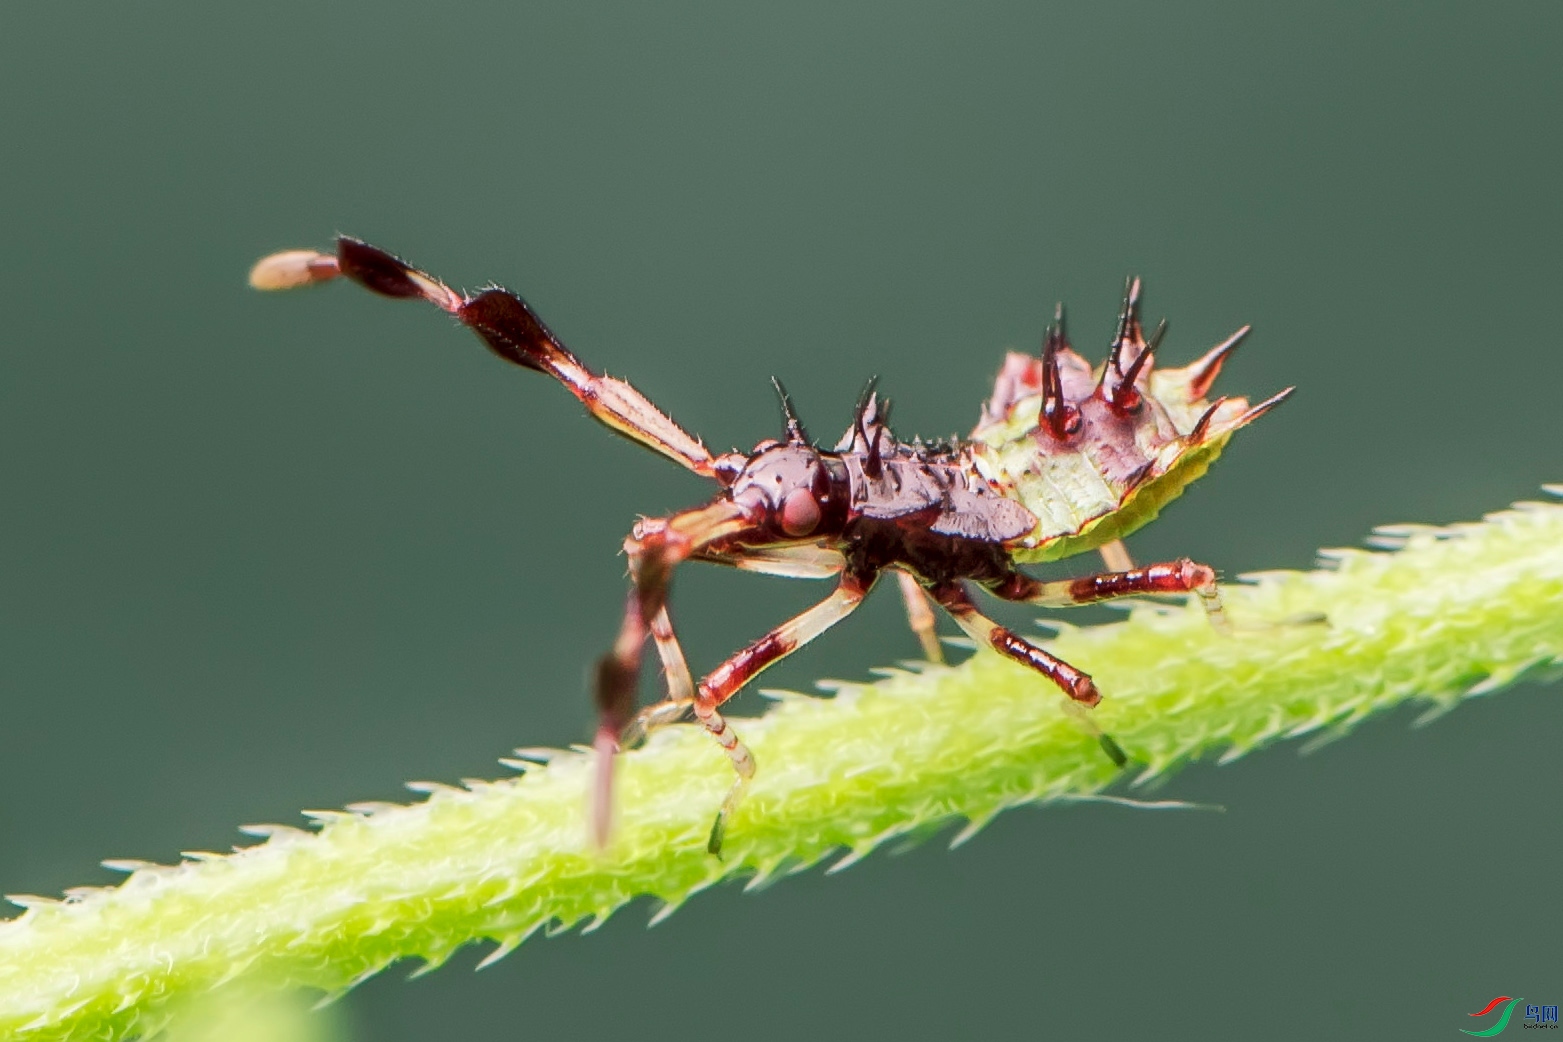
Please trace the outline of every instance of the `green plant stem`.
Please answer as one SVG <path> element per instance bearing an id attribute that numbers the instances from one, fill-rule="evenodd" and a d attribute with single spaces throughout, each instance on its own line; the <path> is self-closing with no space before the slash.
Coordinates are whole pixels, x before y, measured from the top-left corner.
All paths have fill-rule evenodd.
<path id="1" fill-rule="evenodd" d="M 758 777 L 729 828 L 724 861 L 705 853 L 707 833 L 731 777 L 725 758 L 702 731 L 674 726 L 620 760 L 618 826 L 606 852 L 590 847 L 584 818 L 591 756 L 566 752 L 514 779 L 434 790 L 426 801 L 326 816 L 316 834 L 287 828 L 236 854 L 136 869 L 120 886 L 35 905 L 0 929 L 0 1037 L 123 1039 L 158 1029 L 175 1003 L 241 975 L 335 993 L 409 955 L 437 966 L 462 944 L 490 938 L 505 952 L 541 926 L 596 925 L 637 895 L 654 895 L 668 912 L 701 889 L 740 873 L 762 881 L 844 850 L 840 868 L 887 841 L 965 817 L 968 834 L 1001 810 L 1024 803 L 1097 794 L 1114 783 L 1134 794 L 1050 688 L 1028 672 L 983 651 L 961 666 L 894 671 L 875 683 L 842 685 L 834 698 L 787 696 L 762 719 L 736 721 L 761 764 Z M 1225 589 L 1235 635 L 1214 633 L 1196 608 L 1140 607 L 1123 623 L 1061 631 L 1050 649 L 1095 675 L 1106 698 L 1095 716 L 1140 763 L 1142 781 L 1198 756 L 1220 753 L 1225 761 L 1266 743 L 1316 730 L 1335 735 L 1373 713 L 1419 696 L 1436 711 L 1563 661 L 1563 506 L 1531 504 L 1472 525 L 1417 530 L 1399 552 L 1333 551 L 1336 570 L 1267 574 Z"/>

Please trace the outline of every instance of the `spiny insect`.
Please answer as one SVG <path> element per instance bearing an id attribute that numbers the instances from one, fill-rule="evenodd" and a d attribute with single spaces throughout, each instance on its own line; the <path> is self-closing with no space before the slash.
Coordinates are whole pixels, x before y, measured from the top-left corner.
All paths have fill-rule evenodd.
<path id="1" fill-rule="evenodd" d="M 469 326 L 499 358 L 558 379 L 603 424 L 717 484 L 716 496 L 704 506 L 636 523 L 624 544 L 632 586 L 615 646 L 600 661 L 595 675 L 597 775 L 591 826 L 598 844 L 606 842 L 610 819 L 613 756 L 621 746 L 690 709 L 726 752 L 738 776 L 716 818 L 707 847 L 719 855 L 725 824 L 757 768 L 754 758 L 718 710 L 750 680 L 853 612 L 884 572 L 897 574 L 910 621 L 929 659 L 942 658 L 928 599 L 946 611 L 969 637 L 1047 678 L 1067 696 L 1065 703 L 1120 767 L 1128 758 L 1085 712 L 1102 698 L 1091 677 L 986 617 L 969 596 L 972 583 L 1001 600 L 1056 607 L 1139 594 L 1195 593 L 1216 625 L 1224 625 L 1213 569 L 1185 558 L 1135 569 L 1118 540 L 1149 521 L 1215 460 L 1233 433 L 1285 399 L 1290 389 L 1252 407 L 1244 398 L 1204 398 L 1247 326 L 1183 369 L 1155 369 L 1154 359 L 1166 322 L 1146 340 L 1139 316 L 1139 280 L 1129 280 L 1107 360 L 1095 369 L 1069 346 L 1061 305 L 1046 331 L 1039 356 L 1009 352 L 972 435 L 955 443 L 902 442 L 888 428 L 890 404 L 866 386 L 846 432 L 833 448 L 823 449 L 810 438 L 779 381 L 783 438 L 761 440 L 751 451 L 714 454 L 626 382 L 591 371 L 568 350 L 519 296 L 497 287 L 468 296 L 364 241 L 342 236 L 333 255 L 298 249 L 264 257 L 251 272 L 251 285 L 273 291 L 346 277 L 388 298 L 423 298 Z M 695 684 L 670 620 L 668 597 L 673 570 L 690 559 L 779 576 L 838 579 L 829 597 L 737 652 Z M 1039 581 L 1019 568 L 1099 549 L 1113 570 L 1069 580 Z M 648 634 L 666 674 L 667 698 L 636 713 L 638 675 Z"/>

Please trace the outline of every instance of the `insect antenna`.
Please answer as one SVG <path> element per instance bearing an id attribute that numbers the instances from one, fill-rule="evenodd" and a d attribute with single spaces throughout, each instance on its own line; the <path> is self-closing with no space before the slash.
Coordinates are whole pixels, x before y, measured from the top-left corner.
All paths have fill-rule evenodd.
<path id="1" fill-rule="evenodd" d="M 786 442 L 790 445 L 810 445 L 810 439 L 795 411 L 788 393 L 780 381 L 773 376 L 771 380 L 779 399 L 784 419 Z"/>
<path id="2" fill-rule="evenodd" d="M 1225 362 L 1232 352 L 1251 330 L 1251 326 L 1245 325 L 1200 358 L 1185 368 L 1188 382 L 1188 397 L 1190 401 L 1198 401 L 1206 395 L 1220 373 Z"/>

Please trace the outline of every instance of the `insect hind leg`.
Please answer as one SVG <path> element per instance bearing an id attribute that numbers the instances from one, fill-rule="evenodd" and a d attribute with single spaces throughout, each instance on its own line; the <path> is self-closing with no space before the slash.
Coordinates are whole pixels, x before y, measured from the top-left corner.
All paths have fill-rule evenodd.
<path id="1" fill-rule="evenodd" d="M 1050 607 L 1063 607 L 1088 604 L 1134 595 L 1191 593 L 1197 596 L 1213 628 L 1222 633 L 1230 633 L 1232 628 L 1224 611 L 1214 569 L 1187 558 L 1127 570 L 1103 572 L 1071 580 L 1041 581 L 1017 572 L 986 586 L 994 595 L 1004 600 Z"/>
<path id="2" fill-rule="evenodd" d="M 1103 731 L 1090 712 L 1100 701 L 1101 695 L 1091 677 L 1073 666 L 1025 640 L 981 613 L 972 601 L 963 584 L 957 581 L 936 585 L 930 591 L 935 601 L 948 612 L 965 633 L 980 644 L 985 644 L 1000 654 L 1037 672 L 1057 686 L 1065 695 L 1065 710 L 1093 737 L 1116 766 L 1123 769 L 1129 762 L 1129 757 L 1112 737 Z"/>

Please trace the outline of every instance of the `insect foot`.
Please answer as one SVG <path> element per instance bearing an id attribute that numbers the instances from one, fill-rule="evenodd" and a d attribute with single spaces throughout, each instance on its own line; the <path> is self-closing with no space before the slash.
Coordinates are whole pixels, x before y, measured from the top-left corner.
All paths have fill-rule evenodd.
<path id="1" fill-rule="evenodd" d="M 752 754 L 718 712 L 713 708 L 702 710 L 702 702 L 697 701 L 695 707 L 696 716 L 728 753 L 729 757 L 738 776 L 725 795 L 708 836 L 707 852 L 720 859 L 728 821 L 739 805 L 756 771 L 756 765 Z"/>
<path id="2" fill-rule="evenodd" d="M 1147 339 L 1140 320 L 1141 281 L 1128 279 L 1106 359 L 1097 366 L 1073 351 L 1060 305 L 1046 329 L 1039 354 L 1008 353 L 976 426 L 967 438 L 930 443 L 901 440 L 889 426 L 890 404 L 868 383 L 840 440 L 829 449 L 813 441 L 779 381 L 780 437 L 762 439 L 750 450 L 715 454 L 628 383 L 593 370 L 569 350 L 521 296 L 498 287 L 467 295 L 378 247 L 342 236 L 331 251 L 288 250 L 263 258 L 249 274 L 254 288 L 279 291 L 344 280 L 391 299 L 425 301 L 469 328 L 498 360 L 556 381 L 605 427 L 712 482 L 711 499 L 703 506 L 640 522 L 626 542 L 631 588 L 614 646 L 600 661 L 595 675 L 596 760 L 589 828 L 594 843 L 606 845 L 611 831 L 614 758 L 620 748 L 691 708 L 731 762 L 736 776 L 712 828 L 707 848 L 719 857 L 725 832 L 756 768 L 754 758 L 718 710 L 757 676 L 851 614 L 886 570 L 897 573 L 912 629 L 931 663 L 943 660 L 930 599 L 978 643 L 1038 673 L 1065 694 L 1068 707 L 1116 765 L 1129 762 L 1122 748 L 1096 724 L 1089 709 L 1103 698 L 1090 676 L 983 616 L 969 596 L 968 586 L 1008 601 L 1063 607 L 1130 595 L 1180 593 L 1198 596 L 1215 627 L 1226 628 L 1213 569 L 1186 559 L 1136 568 L 1121 543 L 1206 472 L 1234 434 L 1286 398 L 1289 389 L 1253 406 L 1242 397 L 1205 398 L 1247 330 L 1246 326 L 1183 369 L 1160 367 L 1164 322 Z M 689 560 L 792 578 L 836 579 L 834 593 L 740 650 L 695 684 L 671 622 L 668 603 L 674 572 Z M 1110 571 L 1075 579 L 1037 580 L 1020 569 L 1100 550 Z M 667 682 L 666 699 L 637 714 L 637 680 L 648 636 L 656 648 Z"/>

